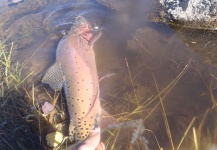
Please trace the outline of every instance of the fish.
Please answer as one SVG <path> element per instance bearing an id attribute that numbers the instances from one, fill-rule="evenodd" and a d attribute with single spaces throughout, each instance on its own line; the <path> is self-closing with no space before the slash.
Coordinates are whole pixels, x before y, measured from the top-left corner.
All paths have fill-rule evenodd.
<path id="1" fill-rule="evenodd" d="M 95 57 L 95 53 L 93 50 L 93 46 L 103 33 L 100 30 L 95 36 L 93 33 L 90 25 L 88 21 L 82 16 L 77 16 L 75 23 L 71 28 L 67 35 L 64 36 L 60 41 L 57 47 L 56 54 L 56 60 L 54 64 L 49 68 L 42 78 L 41 82 L 49 85 L 54 91 L 59 91 L 63 88 L 67 104 L 70 122 L 69 125 L 69 136 L 71 141 L 84 141 L 89 136 L 93 126 L 97 126 L 99 122 L 99 118 L 101 111 L 100 101 L 99 94 L 99 80 L 97 72 Z"/>

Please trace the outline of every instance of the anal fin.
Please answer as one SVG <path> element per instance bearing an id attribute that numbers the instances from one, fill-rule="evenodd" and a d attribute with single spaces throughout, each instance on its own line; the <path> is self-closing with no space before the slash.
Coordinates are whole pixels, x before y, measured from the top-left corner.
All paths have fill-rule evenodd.
<path id="1" fill-rule="evenodd" d="M 65 80 L 64 77 L 63 72 L 61 67 L 61 63 L 55 63 L 55 64 L 51 66 L 45 74 L 42 79 L 42 83 L 45 83 L 49 85 L 53 90 L 57 91 L 61 90 L 62 87 Z"/>

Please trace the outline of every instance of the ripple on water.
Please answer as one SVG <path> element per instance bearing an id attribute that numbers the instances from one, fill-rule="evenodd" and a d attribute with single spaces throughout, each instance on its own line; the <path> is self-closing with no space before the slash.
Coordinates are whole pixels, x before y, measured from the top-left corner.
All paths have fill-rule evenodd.
<path id="1" fill-rule="evenodd" d="M 86 18 L 90 23 L 91 25 L 96 26 L 103 26 L 103 24 L 109 17 L 109 12 L 111 12 L 107 9 L 106 9 L 98 4 L 94 3 L 89 3 L 85 2 L 87 3 L 72 3 L 60 6 L 59 8 L 52 9 L 46 16 L 45 20 L 43 22 L 48 32 L 55 33 L 61 32 L 64 30 L 69 30 L 74 23 L 77 16 L 82 16 Z"/>

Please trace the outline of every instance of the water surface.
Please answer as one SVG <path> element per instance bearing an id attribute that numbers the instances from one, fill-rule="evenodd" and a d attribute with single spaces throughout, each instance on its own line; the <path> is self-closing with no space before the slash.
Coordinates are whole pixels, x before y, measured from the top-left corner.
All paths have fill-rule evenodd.
<path id="1" fill-rule="evenodd" d="M 114 135 L 106 131 L 102 133 L 102 141 L 106 143 L 108 149 L 145 149 L 156 150 L 162 148 L 166 150 L 177 149 L 181 142 L 180 150 L 195 149 L 193 130 L 196 130 L 198 140 L 200 141 L 200 149 L 205 149 L 216 142 L 215 113 L 215 103 L 217 80 L 216 82 L 217 70 L 215 65 L 208 56 L 198 52 L 197 50 L 207 50 L 206 44 L 209 44 L 209 40 L 203 44 L 196 41 L 204 41 L 209 37 L 216 36 L 215 32 L 202 36 L 191 36 L 188 31 L 170 27 L 164 24 L 157 24 L 149 20 L 149 15 L 155 11 L 156 4 L 152 0 L 146 1 L 138 0 L 132 3 L 132 8 L 119 12 L 102 6 L 95 2 L 91 1 L 73 2 L 53 2 L 45 4 L 39 4 L 31 9 L 26 5 L 28 1 L 12 8 L 7 8 L 6 12 L 14 14 L 4 26 L 4 37 L 10 36 L 9 40 L 16 43 L 16 51 L 14 51 L 14 60 L 24 64 L 24 75 L 33 72 L 33 75 L 28 82 L 38 82 L 45 71 L 55 60 L 55 53 L 58 42 L 73 24 L 76 16 L 82 15 L 90 21 L 91 25 L 97 27 L 103 31 L 103 35 L 97 42 L 94 47 L 99 77 L 111 73 L 115 73 L 115 75 L 100 82 L 100 93 L 102 107 L 122 122 L 142 119 L 145 130 L 141 131 L 140 139 L 137 140 L 135 144 L 131 144 L 132 135 L 136 127 L 129 127 L 123 126 L 112 131 Z M 49 98 L 44 96 L 43 90 L 39 90 L 37 97 L 40 100 Z M 182 142 L 182 138 L 191 122 L 193 123 Z M 19 7 L 25 7 L 25 11 L 21 12 L 17 11 Z M 212 41 L 212 49 L 216 49 L 215 41 Z M 195 30 L 191 30 L 192 33 L 200 33 L 201 31 Z M 144 144 L 144 137 L 148 141 L 148 145 Z M 13 11 L 20 12 L 16 14 L 12 13 Z M 188 40 L 190 37 L 192 41 Z"/>

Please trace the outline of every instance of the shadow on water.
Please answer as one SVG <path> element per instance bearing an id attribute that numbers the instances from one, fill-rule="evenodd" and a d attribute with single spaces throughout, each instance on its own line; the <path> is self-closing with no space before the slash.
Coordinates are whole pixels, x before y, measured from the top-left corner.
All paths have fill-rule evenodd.
<path id="1" fill-rule="evenodd" d="M 97 27 L 103 31 L 103 35 L 97 42 L 94 47 L 99 77 L 109 73 L 116 73 L 116 75 L 100 82 L 101 101 L 102 107 L 117 118 L 120 122 L 133 120 L 137 121 L 141 119 L 145 127 L 137 137 L 133 134 L 138 130 L 135 126 L 129 127 L 122 126 L 108 132 L 106 131 L 102 133 L 102 141 L 106 142 L 107 148 L 116 150 L 121 149 L 170 149 L 206 149 L 216 145 L 216 107 L 216 102 L 217 70 L 215 66 L 215 52 L 216 46 L 215 41 L 216 33 L 207 31 L 197 31 L 190 29 L 173 29 L 163 24 L 157 24 L 153 22 L 149 22 L 147 14 L 154 10 L 154 3 L 137 0 L 130 8 L 120 12 L 104 7 L 93 1 L 81 2 L 52 2 L 44 4 L 40 3 L 32 9 L 20 12 L 16 17 L 9 17 L 3 28 L 4 30 L 2 38 L 8 38 L 7 42 L 15 42 L 16 48 L 13 59 L 23 65 L 23 73 L 26 74 L 33 72 L 27 83 L 38 82 L 45 71 L 55 60 L 55 53 L 57 45 L 63 34 L 67 34 L 67 32 L 73 24 L 76 17 L 81 15 L 88 19 L 93 27 Z M 45 87 L 37 86 L 35 96 L 38 101 L 53 101 L 45 92 L 44 88 L 49 91 L 49 87 Z M 136 139 L 135 144 L 131 144 L 132 138 Z M 24 7 L 25 3 L 15 6 Z M 13 14 L 11 10 L 7 11 Z M 49 92 L 51 95 L 55 93 Z"/>

